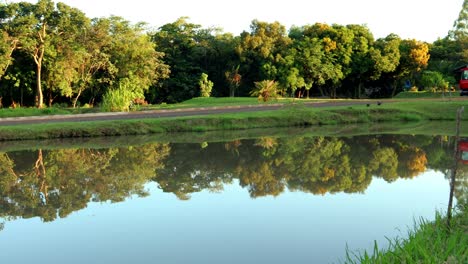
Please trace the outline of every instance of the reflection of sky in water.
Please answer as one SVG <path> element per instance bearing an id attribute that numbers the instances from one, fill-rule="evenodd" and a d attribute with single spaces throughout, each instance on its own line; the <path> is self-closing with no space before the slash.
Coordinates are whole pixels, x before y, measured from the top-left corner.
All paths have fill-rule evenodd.
<path id="1" fill-rule="evenodd" d="M 462 151 L 461 154 L 461 159 L 464 161 L 468 161 L 468 151 Z"/>
<path id="2" fill-rule="evenodd" d="M 364 194 L 340 194 L 319 196 L 297 192 L 285 192 L 277 197 L 250 198 L 247 189 L 242 189 L 237 182 L 226 187 L 222 193 L 212 193 L 205 191 L 194 193 L 189 201 L 178 200 L 173 193 L 164 193 L 153 183 L 146 185 L 152 194 L 145 198 L 133 198 L 121 203 L 90 203 L 86 209 L 75 212 L 66 218 L 43 224 L 38 218 L 7 222 L 4 230 L 0 232 L 0 263 L 206 263 L 328 263 L 335 262 L 344 257 L 346 244 L 352 249 L 372 248 L 374 239 L 383 247 L 387 246 L 385 237 L 405 236 L 408 228 L 413 226 L 413 220 L 423 217 L 432 221 L 436 209 L 445 210 L 449 192 L 448 182 L 442 174 L 430 171 L 412 180 L 400 179 L 390 184 L 375 178 Z"/>

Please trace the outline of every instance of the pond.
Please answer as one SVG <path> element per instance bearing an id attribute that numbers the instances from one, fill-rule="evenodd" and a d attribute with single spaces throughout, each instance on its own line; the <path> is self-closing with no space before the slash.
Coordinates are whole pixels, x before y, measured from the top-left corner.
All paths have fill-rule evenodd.
<path id="1" fill-rule="evenodd" d="M 339 263 L 344 259 L 347 247 L 353 251 L 373 248 L 375 239 L 381 248 L 387 247 L 387 238 L 404 237 L 419 218 L 434 219 L 437 210 L 445 213 L 449 194 L 448 178 L 453 161 L 453 139 L 446 136 L 385 135 L 335 137 L 293 135 L 283 136 L 177 143 L 170 143 L 131 138 L 120 140 L 111 137 L 108 144 L 92 142 L 87 144 L 39 144 L 29 149 L 20 147 L 0 152 L 0 263 L 15 263 Z M 458 186 L 455 197 L 463 196 L 462 187 Z"/>

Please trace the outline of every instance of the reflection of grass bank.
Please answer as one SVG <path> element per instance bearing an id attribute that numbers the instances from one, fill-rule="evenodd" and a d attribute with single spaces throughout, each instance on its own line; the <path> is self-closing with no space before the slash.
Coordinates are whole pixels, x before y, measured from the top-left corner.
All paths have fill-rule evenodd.
<path id="1" fill-rule="evenodd" d="M 275 111 L 250 112 L 170 118 L 131 120 L 61 123 L 55 123 L 32 125 L 0 126 L 0 140 L 43 139 L 54 138 L 87 137 L 126 135 L 138 135 L 169 132 L 201 132 L 221 130 L 235 130 L 280 127 L 296 127 L 330 125 L 347 125 L 354 124 L 360 126 L 364 125 L 369 126 L 391 122 L 410 122 L 416 124 L 421 121 L 432 120 L 455 120 L 456 109 L 464 104 L 464 102 L 407 102 L 366 106 L 367 105 L 316 108 L 299 105 L 291 105 Z M 468 120 L 467 115 L 464 120 Z"/>
<path id="2" fill-rule="evenodd" d="M 269 137 L 279 138 L 296 136 L 303 137 L 323 136 L 332 137 L 348 137 L 364 135 L 385 134 L 403 135 L 450 136 L 454 136 L 453 122 L 441 121 L 435 122 L 411 122 L 399 123 L 391 122 L 360 124 L 336 125 L 327 126 L 299 127 L 266 128 L 237 130 L 220 130 L 201 132 L 159 133 L 140 135 L 105 137 L 90 137 L 60 138 L 36 140 L 10 141 L 0 141 L 0 151 L 4 152 L 13 151 L 39 149 L 85 148 L 100 148 L 123 147 L 143 145 L 154 142 L 163 143 L 182 143 L 227 142 L 244 139 L 255 139 Z M 464 127 L 462 134 L 468 136 L 468 127 Z"/>
<path id="3" fill-rule="evenodd" d="M 375 245 L 373 252 L 367 252 L 357 253 L 347 252 L 347 258 L 345 263 L 445 263 L 449 264 L 464 263 L 468 263 L 468 213 L 466 209 L 460 211 L 452 220 L 451 224 L 452 228 L 448 231 L 446 219 L 437 214 L 435 222 L 429 222 L 422 220 L 417 224 L 413 230 L 408 232 L 408 238 L 404 240 L 398 239 L 391 240 L 388 249 L 382 251 L 378 249 L 378 245 Z"/>

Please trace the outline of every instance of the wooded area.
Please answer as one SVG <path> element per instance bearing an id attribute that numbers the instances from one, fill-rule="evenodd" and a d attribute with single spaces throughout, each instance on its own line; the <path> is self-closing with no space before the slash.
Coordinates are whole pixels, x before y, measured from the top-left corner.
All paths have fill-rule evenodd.
<path id="1" fill-rule="evenodd" d="M 235 36 L 215 28 L 204 28 L 200 25 L 190 23 L 186 16 L 151 31 L 145 23 L 133 24 L 121 17 L 89 18 L 80 10 L 51 0 L 40 0 L 35 4 L 25 2 L 0 4 L 0 106 L 6 107 L 25 106 L 96 106 L 111 100 L 136 101 L 140 103 L 173 103 L 200 96 L 248 96 L 258 93 L 264 85 L 254 85 L 264 81 L 276 89 L 282 97 L 342 97 L 351 98 L 374 97 L 389 97 L 405 89 L 448 89 L 457 85 L 452 71 L 455 67 L 468 62 L 467 0 L 463 5 L 460 15 L 453 28 L 445 38 L 429 43 L 411 39 L 402 39 L 393 33 L 384 38 L 375 39 L 371 31 L 364 25 L 313 24 L 287 29 L 278 22 L 271 23 L 253 20 L 249 30 Z"/>

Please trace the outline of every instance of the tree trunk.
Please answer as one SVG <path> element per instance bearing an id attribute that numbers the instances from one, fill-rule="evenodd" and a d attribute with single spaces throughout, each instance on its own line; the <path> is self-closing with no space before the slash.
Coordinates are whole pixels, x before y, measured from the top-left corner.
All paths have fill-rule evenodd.
<path id="1" fill-rule="evenodd" d="M 74 98 L 72 104 L 73 102 L 73 108 L 76 108 L 76 106 L 78 99 L 79 98 L 81 94 L 83 89 L 81 87 L 78 91 L 78 93 L 76 97 Z"/>
<path id="2" fill-rule="evenodd" d="M 319 90 L 322 97 L 326 96 L 325 95 L 323 90 L 320 86 L 319 89 Z"/>
<path id="3" fill-rule="evenodd" d="M 393 84 L 393 89 L 391 97 L 393 98 L 395 96 L 397 87 L 397 81 L 395 80 Z"/>
<path id="4" fill-rule="evenodd" d="M 37 100 L 36 105 L 38 108 L 43 108 L 43 96 L 41 82 L 41 74 L 42 64 L 40 61 L 37 65 L 37 77 L 36 79 L 37 83 L 36 88 L 36 96 Z"/>
<path id="5" fill-rule="evenodd" d="M 39 38 L 39 43 L 34 53 L 34 60 L 36 64 L 37 73 L 36 74 L 36 79 L 37 83 L 36 88 L 36 106 L 39 108 L 43 108 L 43 101 L 44 101 L 41 82 L 42 66 L 45 51 L 45 47 L 46 27 L 47 27 L 45 23 L 42 26 L 41 30 L 38 34 Z"/>
<path id="6" fill-rule="evenodd" d="M 361 97 L 362 84 L 361 80 L 359 80 L 358 89 L 358 96 L 357 96 L 359 100 Z"/>

